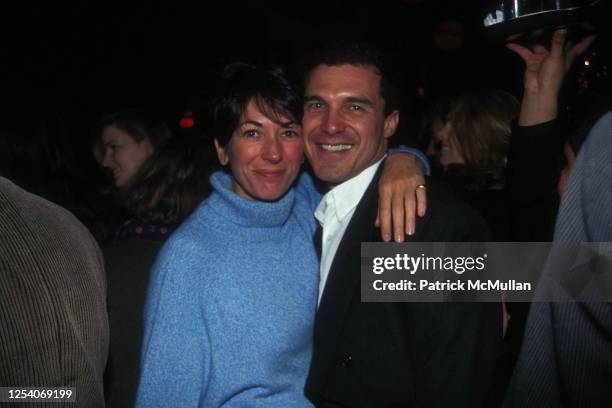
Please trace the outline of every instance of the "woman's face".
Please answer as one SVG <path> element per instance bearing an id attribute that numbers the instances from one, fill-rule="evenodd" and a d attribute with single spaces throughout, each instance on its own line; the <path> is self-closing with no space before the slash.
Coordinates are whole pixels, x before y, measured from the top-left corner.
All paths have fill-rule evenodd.
<path id="1" fill-rule="evenodd" d="M 130 183 L 142 164 L 153 152 L 153 148 L 149 140 L 146 138 L 139 142 L 135 141 L 128 133 L 113 126 L 108 126 L 103 131 L 101 137 L 104 148 L 104 155 L 102 163 L 102 167 L 109 169 L 112 173 L 114 178 L 115 186 L 119 188 L 124 188 Z"/>
<path id="2" fill-rule="evenodd" d="M 444 124 L 441 120 L 437 119 L 431 124 L 432 139 L 437 149 L 440 164 L 445 167 L 451 164 L 465 164 L 461 146 L 451 127 L 450 123 Z"/>
<path id="3" fill-rule="evenodd" d="M 276 200 L 283 196 L 291 186 L 298 175 L 303 159 L 303 144 L 301 126 L 290 118 L 281 116 L 279 123 L 272 120 L 262 113 L 254 101 L 250 101 L 247 105 L 238 126 L 234 131 L 227 146 L 222 147 L 215 141 L 218 158 L 222 165 L 230 165 L 233 178 L 233 190 L 241 197 L 253 200 L 271 201 Z"/>

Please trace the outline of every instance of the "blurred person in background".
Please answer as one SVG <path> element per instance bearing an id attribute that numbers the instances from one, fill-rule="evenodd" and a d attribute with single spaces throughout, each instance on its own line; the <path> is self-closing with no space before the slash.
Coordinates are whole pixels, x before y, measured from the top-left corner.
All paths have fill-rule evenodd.
<path id="1" fill-rule="evenodd" d="M 509 43 L 508 48 L 519 55 L 525 63 L 522 100 L 519 108 L 510 96 L 505 96 L 505 110 L 493 99 L 473 110 L 463 111 L 463 117 L 471 116 L 475 127 L 479 118 L 486 118 L 491 110 L 498 110 L 497 121 L 489 119 L 489 137 L 476 131 L 469 132 L 469 136 L 478 136 L 467 150 L 453 132 L 451 118 L 453 99 L 447 100 L 434 109 L 429 122 L 433 138 L 430 153 L 435 153 L 438 165 L 436 173 L 452 185 L 485 216 L 494 232 L 494 241 L 551 241 L 558 203 L 558 194 L 564 190 L 575 156 L 586 134 L 584 130 L 568 132 L 558 108 L 562 83 L 575 58 L 586 50 L 593 40 L 592 35 L 572 45 L 566 39 L 567 31 L 559 29 L 554 32 L 550 45 Z M 497 386 L 490 401 L 491 405 L 499 405 L 520 350 L 529 304 L 509 303 L 505 312 L 505 352 L 497 374 Z M 485 160 L 475 161 L 470 153 L 477 144 L 491 146 Z M 559 161 L 565 144 L 566 165 L 560 175 Z M 489 169 L 478 171 L 478 166 Z M 435 118 L 448 118 L 445 122 Z M 467 171 L 470 166 L 474 171 Z"/>
<path id="2" fill-rule="evenodd" d="M 522 101 L 519 116 L 513 131 L 510 146 L 507 174 L 507 195 L 509 206 L 508 220 L 511 226 L 509 240 L 526 242 L 533 241 L 552 241 L 560 193 L 564 192 L 567 179 L 572 170 L 574 154 L 579 150 L 585 135 L 584 130 L 568 132 L 559 111 L 559 99 L 564 79 L 576 57 L 584 53 L 594 39 L 592 35 L 572 44 L 567 39 L 567 29 L 558 28 L 552 34 L 549 44 L 534 43 L 530 45 L 509 42 L 506 46 L 521 57 L 525 64 Z M 526 318 L 530 305 L 523 303 L 508 303 L 510 317 L 506 339 L 512 355 L 502 370 L 509 379 L 524 340 Z M 559 160 L 565 146 L 566 162 L 564 169 L 560 172 Z"/>
<path id="3" fill-rule="evenodd" d="M 504 195 L 506 163 L 512 130 L 512 122 L 518 115 L 519 103 L 510 93 L 496 89 L 475 89 L 465 91 L 455 96 L 438 101 L 430 115 L 429 124 L 431 139 L 427 154 L 433 156 L 434 175 L 443 179 L 454 188 L 456 192 L 481 213 L 492 230 L 496 240 L 506 240 L 508 233 L 506 203 Z"/>
<path id="4" fill-rule="evenodd" d="M 129 235 L 137 226 L 132 223 L 125 223 L 133 218 L 131 211 L 126 205 L 129 188 L 136 178 L 139 171 L 147 161 L 156 152 L 172 137 L 171 131 L 164 121 L 152 115 L 139 112 L 126 111 L 112 114 L 101 118 L 93 133 L 93 152 L 99 166 L 112 177 L 113 188 L 103 188 L 98 191 L 99 199 L 105 202 L 111 208 L 113 216 L 106 221 L 107 234 L 99 241 L 106 246 L 114 239 L 121 235 Z"/>
<path id="5" fill-rule="evenodd" d="M 101 119 L 96 130 L 96 137 L 94 143 L 94 152 L 101 167 L 108 170 L 112 175 L 115 187 L 119 189 L 124 189 L 128 187 L 144 162 L 171 137 L 171 133 L 167 125 L 161 120 L 147 114 L 130 112 L 114 113 Z"/>
<path id="6" fill-rule="evenodd" d="M 529 46 L 513 43 L 507 45 L 525 61 L 524 91 L 518 127 L 524 131 L 512 144 L 518 158 L 534 161 L 536 152 L 542 161 L 539 173 L 530 172 L 521 161 L 516 160 L 512 173 L 513 184 L 511 194 L 514 204 L 525 203 L 551 191 L 563 197 L 554 232 L 554 241 L 564 243 L 596 241 L 607 242 L 612 240 L 609 207 L 611 187 L 609 171 L 610 137 L 610 115 L 605 115 L 591 131 L 588 140 L 584 142 L 588 120 L 582 128 L 565 138 L 559 115 L 559 96 L 563 81 L 575 58 L 585 52 L 595 38 L 588 36 L 573 44 L 567 41 L 567 28 L 556 28 L 549 48 L 539 43 Z M 604 339 L 610 338 L 610 307 L 604 303 L 578 303 L 564 295 L 566 289 L 548 285 L 540 285 L 535 295 L 545 298 L 556 294 L 558 299 L 565 298 L 569 303 L 556 303 L 536 302 L 531 305 L 518 360 L 505 401 L 505 406 L 510 407 L 609 406 L 612 398 L 609 392 L 610 343 Z M 564 148 L 566 163 L 560 176 L 554 158 Z M 558 279 L 563 270 L 553 270 L 547 266 L 544 272 L 543 282 L 554 276 Z M 524 229 L 526 242 L 531 236 L 528 229 Z M 554 258 L 549 258 L 549 263 L 554 264 Z"/>
<path id="7" fill-rule="evenodd" d="M 120 229 L 113 242 L 103 248 L 108 284 L 108 306 L 110 325 L 110 352 L 105 374 L 105 390 L 108 407 L 133 407 L 140 370 L 140 350 L 143 333 L 143 311 L 151 267 L 159 250 L 174 229 L 208 196 L 210 189 L 208 178 L 211 155 L 200 137 L 173 137 L 145 161 L 124 192 L 124 205 L 132 216 Z"/>

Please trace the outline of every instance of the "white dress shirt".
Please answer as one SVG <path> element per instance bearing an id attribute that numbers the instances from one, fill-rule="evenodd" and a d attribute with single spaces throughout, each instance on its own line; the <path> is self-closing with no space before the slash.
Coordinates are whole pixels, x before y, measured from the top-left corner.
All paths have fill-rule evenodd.
<path id="1" fill-rule="evenodd" d="M 370 166 L 354 177 L 338 185 L 325 194 L 315 212 L 315 216 L 322 228 L 322 249 L 320 265 L 319 304 L 321 299 L 333 260 L 339 245 L 346 229 L 351 220 L 357 206 L 374 176 L 384 157 Z"/>

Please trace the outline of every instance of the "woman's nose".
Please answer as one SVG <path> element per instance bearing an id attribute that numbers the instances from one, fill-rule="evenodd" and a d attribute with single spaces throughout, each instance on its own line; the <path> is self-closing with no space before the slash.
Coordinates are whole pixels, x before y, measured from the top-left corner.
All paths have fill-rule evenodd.
<path id="1" fill-rule="evenodd" d="M 268 161 L 275 163 L 279 162 L 282 158 L 282 149 L 279 142 L 276 138 L 272 138 L 266 141 L 264 145 L 262 154 L 262 158 Z"/>
<path id="2" fill-rule="evenodd" d="M 103 168 L 109 168 L 113 166 L 112 157 L 111 158 L 112 154 L 109 150 L 106 150 L 104 154 L 103 160 L 101 164 Z"/>

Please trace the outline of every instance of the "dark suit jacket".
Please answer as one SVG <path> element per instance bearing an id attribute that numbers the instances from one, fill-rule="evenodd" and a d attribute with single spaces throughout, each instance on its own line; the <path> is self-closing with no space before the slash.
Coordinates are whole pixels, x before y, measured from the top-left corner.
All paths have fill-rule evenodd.
<path id="1" fill-rule="evenodd" d="M 501 306 L 497 304 L 451 303 L 362 303 L 360 296 L 360 243 L 380 241 L 380 232 L 374 226 L 378 203 L 377 184 L 380 174 L 379 170 L 360 202 L 345 233 L 334 258 L 316 318 L 313 357 L 305 389 L 308 398 L 318 407 L 477 407 L 481 405 L 493 371 L 501 337 Z M 415 234 L 407 241 L 485 241 L 488 235 L 484 221 L 471 209 L 458 201 L 433 180 L 427 180 L 427 196 L 428 208 L 426 216 L 417 220 Z"/>

